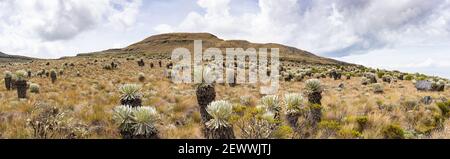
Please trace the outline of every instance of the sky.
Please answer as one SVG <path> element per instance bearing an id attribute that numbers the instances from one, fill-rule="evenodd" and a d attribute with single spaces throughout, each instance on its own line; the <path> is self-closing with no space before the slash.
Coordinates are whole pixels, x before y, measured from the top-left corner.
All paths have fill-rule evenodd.
<path id="1" fill-rule="evenodd" d="M 323 56 L 371 67 L 410 72 L 417 72 L 450 78 L 450 0 L 288 0 L 45 0 L 0 0 L 0 51 L 5 53 L 43 58 L 58 58 L 64 56 L 73 56 L 79 53 L 98 51 L 113 48 L 121 48 L 142 40 L 152 35 L 171 32 L 209 32 L 223 39 L 241 39 L 261 43 L 279 43 L 299 48 Z"/>

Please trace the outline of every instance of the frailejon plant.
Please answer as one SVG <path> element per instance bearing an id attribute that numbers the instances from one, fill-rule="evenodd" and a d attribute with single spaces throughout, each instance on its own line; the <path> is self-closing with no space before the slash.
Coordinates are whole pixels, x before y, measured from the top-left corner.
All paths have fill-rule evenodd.
<path id="1" fill-rule="evenodd" d="M 308 118 L 309 118 L 310 125 L 314 128 L 318 125 L 317 124 L 321 122 L 322 118 L 322 109 L 323 109 L 321 105 L 319 104 L 313 104 L 309 106 L 309 114 Z"/>
<path id="2" fill-rule="evenodd" d="M 372 85 L 373 91 L 375 93 L 379 94 L 384 93 L 384 89 L 382 84 L 378 83 L 376 83 Z"/>
<path id="3" fill-rule="evenodd" d="M 233 130 L 233 126 L 229 123 L 230 118 L 233 112 L 233 108 L 232 104 L 227 101 L 226 101 L 220 100 L 222 101 L 215 101 L 209 104 L 207 108 L 207 112 L 211 115 L 212 119 L 206 123 L 206 129 L 205 137 L 208 139 L 234 139 L 235 137 Z"/>
<path id="4" fill-rule="evenodd" d="M 280 121 L 281 119 L 280 120 L 281 107 L 279 97 L 275 95 L 267 95 L 260 99 L 260 104 L 266 107 L 268 110 L 269 111 L 274 113 L 274 116 L 275 120 Z"/>
<path id="5" fill-rule="evenodd" d="M 212 119 L 211 115 L 209 114 L 208 113 L 206 109 L 209 104 L 215 100 L 216 96 L 214 85 L 210 84 L 203 83 L 198 85 L 196 91 L 196 95 L 198 103 L 201 116 L 202 124 L 207 124 L 205 123 Z"/>
<path id="6" fill-rule="evenodd" d="M 431 86 L 432 88 L 431 89 L 432 91 L 436 91 L 441 92 L 445 90 L 445 82 L 442 80 L 437 81 L 439 82 L 432 82 L 432 86 Z"/>
<path id="7" fill-rule="evenodd" d="M 141 72 L 141 73 L 138 74 L 138 79 L 140 82 L 144 82 L 145 80 L 145 74 Z"/>
<path id="8" fill-rule="evenodd" d="M 369 80 L 369 84 L 376 83 L 377 83 L 376 75 L 373 73 L 365 73 L 364 76 L 365 77 Z"/>
<path id="9" fill-rule="evenodd" d="M 118 128 L 123 139 L 159 139 L 158 131 L 155 125 L 159 119 L 159 115 L 154 107 L 146 107 L 148 106 L 134 108 L 130 106 L 123 105 L 121 106 L 117 106 L 113 111 L 113 119 L 118 126 L 119 124 Z"/>
<path id="10" fill-rule="evenodd" d="M 289 123 L 292 128 L 297 128 L 297 125 L 298 119 L 302 112 L 304 108 L 303 107 L 304 98 L 299 94 L 293 93 L 290 94 L 286 94 L 284 98 L 284 103 L 286 111 L 286 117 Z"/>
<path id="11" fill-rule="evenodd" d="M 13 74 L 9 71 L 5 71 L 4 76 L 4 78 L 5 86 L 7 90 L 11 90 L 12 75 Z"/>
<path id="12" fill-rule="evenodd" d="M 390 83 L 391 83 L 392 79 L 392 76 L 388 75 L 384 75 L 382 78 L 383 82 Z"/>
<path id="13" fill-rule="evenodd" d="M 11 90 L 15 90 L 17 88 L 16 84 L 17 80 L 17 77 L 15 73 L 12 74 L 10 85 L 12 86 L 10 86 Z"/>
<path id="14" fill-rule="evenodd" d="M 31 70 L 27 70 L 28 79 L 29 77 L 30 79 L 32 75 L 32 71 Z"/>
<path id="15" fill-rule="evenodd" d="M 305 94 L 307 95 L 308 99 L 309 102 L 313 104 L 317 104 L 321 105 L 322 94 L 321 96 L 323 89 L 320 80 L 316 79 L 309 79 L 311 80 L 307 80 L 305 86 Z"/>
<path id="16" fill-rule="evenodd" d="M 132 84 L 126 84 L 120 87 L 121 99 L 121 104 L 133 107 L 138 107 L 142 106 L 142 102 L 140 90 L 141 90 L 141 86 L 140 85 Z"/>
<path id="17" fill-rule="evenodd" d="M 153 107 L 138 107 L 140 108 L 135 108 L 132 118 L 133 123 L 132 128 L 134 130 L 134 134 L 137 138 L 152 139 L 157 139 L 159 138 L 157 128 L 156 130 L 155 124 L 158 119 L 158 114 L 155 108 Z"/>
<path id="18" fill-rule="evenodd" d="M 140 59 L 138 62 L 137 60 L 138 66 L 143 67 L 145 66 L 145 63 L 143 59 Z"/>
<path id="19" fill-rule="evenodd" d="M 40 86 L 39 85 L 35 83 L 31 83 L 30 86 L 30 92 L 33 93 L 39 93 L 40 91 Z"/>
<path id="20" fill-rule="evenodd" d="M 55 83 L 57 79 L 57 73 L 55 69 L 53 69 L 50 71 L 50 75 L 52 83 Z"/>
<path id="21" fill-rule="evenodd" d="M 27 77 L 27 72 L 23 70 L 18 70 L 20 71 L 16 71 L 15 76 L 16 74 L 17 82 L 16 80 L 15 84 L 17 88 L 18 97 L 19 99 L 26 98 L 27 86 L 26 75 Z"/>

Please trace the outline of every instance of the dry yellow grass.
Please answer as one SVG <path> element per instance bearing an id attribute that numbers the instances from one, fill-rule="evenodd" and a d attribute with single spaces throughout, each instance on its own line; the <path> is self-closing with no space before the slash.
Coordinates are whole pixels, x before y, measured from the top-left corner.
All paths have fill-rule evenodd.
<path id="1" fill-rule="evenodd" d="M 43 61 L 36 61 L 32 63 L 14 64 L 0 68 L 0 72 L 24 69 L 31 69 L 34 76 L 27 81 L 40 84 L 40 94 L 27 92 L 28 99 L 18 101 L 16 91 L 7 91 L 2 80 L 0 91 L 0 138 L 33 138 L 32 130 L 26 124 L 34 107 L 39 103 L 47 103 L 58 107 L 62 110 L 68 111 L 73 118 L 88 126 L 88 132 L 85 138 L 121 138 L 111 118 L 113 108 L 119 105 L 120 95 L 118 89 L 121 84 L 134 83 L 142 85 L 143 105 L 155 106 L 161 117 L 158 126 L 161 138 L 202 138 L 200 127 L 200 115 L 198 111 L 194 86 L 186 84 L 175 85 L 168 79 L 163 76 L 163 68 L 160 68 L 154 60 L 155 68 L 151 69 L 149 65 L 150 60 L 146 60 L 146 67 L 139 67 L 134 60 L 128 61 L 122 58 L 113 59 L 120 64 L 118 70 L 104 70 L 102 66 L 114 60 L 105 58 L 96 58 L 78 57 L 61 60 Z M 357 138 L 351 135 L 353 130 L 357 128 L 356 117 L 367 116 L 367 126 L 361 133 L 360 138 L 382 138 L 382 128 L 390 124 L 397 124 L 406 130 L 419 129 L 424 129 L 422 125 L 432 116 L 430 110 L 437 109 L 434 103 L 428 106 L 419 103 L 418 110 L 406 110 L 401 103 L 408 101 L 418 101 L 425 96 L 431 96 L 435 99 L 450 97 L 449 88 L 444 92 L 418 92 L 410 81 L 401 81 L 391 84 L 383 83 L 384 94 L 375 94 L 370 86 L 362 86 L 358 77 L 350 80 L 333 80 L 329 78 L 321 79 L 325 89 L 322 100 L 324 121 L 336 121 L 339 125 L 339 130 L 322 129 L 311 138 Z M 254 106 L 261 97 L 258 86 L 244 85 L 231 88 L 225 85 L 216 85 L 217 99 L 228 100 L 238 105 L 242 96 L 249 96 Z M 304 82 L 282 82 L 278 96 L 282 97 L 287 93 L 303 93 L 304 87 Z M 37 71 L 44 69 L 49 70 L 55 67 L 59 69 L 64 68 L 64 75 L 59 76 L 56 83 L 52 84 L 50 78 L 43 78 L 36 76 Z M 450 124 L 446 121 L 442 130 L 433 131 L 429 135 L 422 138 L 450 138 L 449 128 Z M 139 82 L 138 76 L 140 72 L 145 73 L 145 82 Z M 380 106 L 392 106 L 392 110 L 380 110 Z M 340 83 L 344 84 L 345 88 L 341 90 L 337 89 Z M 76 76 L 79 71 L 82 77 Z M 50 61 L 50 66 L 45 64 Z M 69 66 L 63 66 L 66 62 Z M 69 65 L 73 63 L 74 67 Z"/>

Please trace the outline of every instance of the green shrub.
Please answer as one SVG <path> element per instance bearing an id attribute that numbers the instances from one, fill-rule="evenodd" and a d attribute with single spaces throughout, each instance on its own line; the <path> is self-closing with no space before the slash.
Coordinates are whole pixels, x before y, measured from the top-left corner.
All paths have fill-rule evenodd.
<path id="1" fill-rule="evenodd" d="M 378 78 L 382 78 L 385 74 L 384 72 L 377 72 L 377 76 Z"/>
<path id="2" fill-rule="evenodd" d="M 332 120 L 323 120 L 325 121 L 321 121 L 319 124 L 319 128 L 323 129 L 332 130 L 339 130 L 341 127 L 340 123 L 336 121 Z"/>
<path id="3" fill-rule="evenodd" d="M 339 129 L 338 136 L 341 138 L 350 139 L 361 138 L 362 136 L 363 135 L 359 132 L 353 129 L 341 129 L 340 131 Z"/>
<path id="4" fill-rule="evenodd" d="M 398 125 L 393 124 L 385 126 L 382 130 L 383 137 L 386 139 L 403 139 L 405 138 L 405 134 L 404 130 Z"/>
<path id="5" fill-rule="evenodd" d="M 400 104 L 404 107 L 405 107 L 406 110 L 411 110 L 415 109 L 418 105 L 418 102 L 414 100 L 408 100 L 403 102 Z"/>
<path id="6" fill-rule="evenodd" d="M 287 139 L 291 138 L 292 135 L 294 131 L 291 127 L 286 125 L 281 125 L 283 126 L 279 126 L 272 134 L 274 138 L 279 139 Z"/>
<path id="7" fill-rule="evenodd" d="M 404 79 L 409 81 L 413 80 L 414 77 L 411 75 L 406 75 L 404 78 Z"/>
<path id="8" fill-rule="evenodd" d="M 360 116 L 356 117 L 356 122 L 358 123 L 359 131 L 362 132 L 366 127 L 368 123 L 368 117 L 366 116 Z"/>
<path id="9" fill-rule="evenodd" d="M 441 102 L 436 104 L 441 111 L 443 116 L 444 116 L 448 117 L 450 114 L 450 100 L 446 102 Z"/>

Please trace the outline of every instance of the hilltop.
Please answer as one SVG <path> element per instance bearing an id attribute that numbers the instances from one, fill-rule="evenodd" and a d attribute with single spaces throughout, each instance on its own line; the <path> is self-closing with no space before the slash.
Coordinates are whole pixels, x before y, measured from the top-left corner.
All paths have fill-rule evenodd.
<path id="1" fill-rule="evenodd" d="M 141 41 L 124 48 L 116 49 L 111 49 L 99 52 L 80 54 L 76 56 L 110 55 L 137 54 L 143 54 L 147 56 L 157 55 L 161 56 L 170 57 L 170 53 L 176 48 L 182 47 L 187 48 L 193 53 L 193 46 L 194 40 L 203 40 L 203 49 L 214 47 L 215 48 L 220 48 L 223 52 L 227 48 L 245 48 L 243 49 L 252 48 L 280 48 L 280 56 L 282 60 L 311 64 L 340 65 L 352 65 L 350 64 L 332 59 L 321 57 L 314 54 L 297 48 L 274 43 L 269 43 L 263 44 L 257 43 L 253 43 L 243 40 L 223 40 L 212 34 L 208 33 L 169 33 L 167 34 L 163 34 L 151 36 Z"/>

